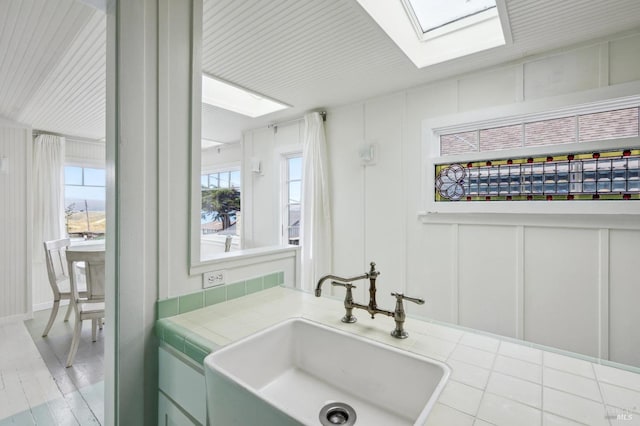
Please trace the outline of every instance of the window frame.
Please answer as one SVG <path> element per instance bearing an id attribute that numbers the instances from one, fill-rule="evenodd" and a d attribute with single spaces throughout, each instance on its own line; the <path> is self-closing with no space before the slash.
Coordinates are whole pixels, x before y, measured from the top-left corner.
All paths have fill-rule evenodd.
<path id="1" fill-rule="evenodd" d="M 229 163 L 223 163 L 201 169 L 200 176 L 200 213 L 198 216 L 200 220 L 201 216 L 201 194 L 204 189 L 218 189 L 221 187 L 213 188 L 209 187 L 203 189 L 201 184 L 202 180 L 202 176 L 206 175 L 209 183 L 209 175 L 214 174 L 229 173 L 229 180 L 230 178 L 230 173 L 236 171 L 240 172 L 240 186 L 236 188 L 230 185 L 226 188 L 235 188 L 240 194 L 240 213 L 239 217 L 242 222 L 243 201 L 242 180 L 242 166 L 241 162 L 231 162 Z M 243 236 L 241 231 L 233 236 L 238 240 L 235 244 L 242 249 L 243 247 Z M 200 245 L 203 235 L 211 235 L 209 234 L 203 234 L 201 221 L 199 224 L 198 242 Z M 201 262 L 205 262 L 212 259 L 200 259 Z"/>
<path id="2" fill-rule="evenodd" d="M 302 208 L 302 195 L 304 176 L 304 160 L 302 150 L 294 150 L 281 153 L 280 194 L 280 241 L 282 245 L 290 245 L 288 233 L 290 227 L 289 224 L 289 196 L 289 183 L 293 181 L 289 179 L 288 163 L 293 158 L 300 158 L 302 162 L 300 183 L 301 187 L 300 212 Z M 301 239 L 299 236 L 298 245 L 300 245 Z M 300 232 L 302 229 L 302 222 L 300 225 Z"/>
<path id="3" fill-rule="evenodd" d="M 456 19 L 452 20 L 431 28 L 424 30 L 417 13 L 410 0 L 401 0 L 402 4 L 405 9 L 418 38 L 423 41 L 434 39 L 466 28 L 493 18 L 499 17 L 499 13 L 496 0 L 493 6 Z"/>
<path id="4" fill-rule="evenodd" d="M 81 175 L 81 184 L 66 183 L 66 177 L 63 181 L 63 209 L 62 214 L 65 219 L 64 230 L 67 236 L 69 236 L 68 230 L 68 226 L 66 217 L 67 201 L 66 187 L 68 186 L 80 188 L 82 187 L 87 188 L 103 188 L 105 192 L 105 196 L 104 200 L 105 204 L 105 219 L 106 217 L 106 167 L 103 165 L 102 167 L 91 165 L 80 164 L 73 162 L 65 162 L 63 165 L 63 176 L 66 176 L 66 168 L 69 167 L 78 168 L 82 170 Z M 85 169 L 89 169 L 102 170 L 105 174 L 105 180 L 103 185 L 91 185 L 85 184 Z M 106 236 L 106 226 L 104 233 L 95 232 L 88 229 L 82 232 L 87 235 L 93 234 Z"/>
<path id="5" fill-rule="evenodd" d="M 595 90 L 585 94 L 574 94 L 469 112 L 455 114 L 430 120 L 424 120 L 422 124 L 422 149 L 423 153 L 422 180 L 422 205 L 424 209 L 417 214 L 423 218 L 440 214 L 480 213 L 485 214 L 579 214 L 585 215 L 620 214 L 640 214 L 640 202 L 596 200 L 592 201 L 571 201 L 555 200 L 551 202 L 534 201 L 448 202 L 435 202 L 435 165 L 442 164 L 491 160 L 499 158 L 556 155 L 578 152 L 632 148 L 640 148 L 640 137 L 635 137 L 560 144 L 448 155 L 440 156 L 440 135 L 504 126 L 598 112 L 635 107 L 640 106 L 640 95 L 614 97 L 622 88 L 605 88 L 608 90 Z"/>

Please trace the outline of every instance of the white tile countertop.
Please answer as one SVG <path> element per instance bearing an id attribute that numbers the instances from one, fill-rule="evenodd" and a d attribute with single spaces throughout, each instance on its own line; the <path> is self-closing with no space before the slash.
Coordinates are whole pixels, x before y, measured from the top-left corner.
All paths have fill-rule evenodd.
<path id="1" fill-rule="evenodd" d="M 345 311 L 340 301 L 280 287 L 270 289 L 166 319 L 219 346 L 223 346 L 288 318 L 301 317 L 445 362 L 453 371 L 426 424 L 430 426 L 496 425 L 519 426 L 599 425 L 620 426 L 640 425 L 640 374 L 540 349 L 535 345 L 409 317 L 404 324 L 410 338 L 399 340 L 388 335 L 395 325 L 389 317 L 377 317 L 374 321 L 363 311 L 353 310 L 359 321 L 354 324 L 343 324 L 340 320 Z"/>

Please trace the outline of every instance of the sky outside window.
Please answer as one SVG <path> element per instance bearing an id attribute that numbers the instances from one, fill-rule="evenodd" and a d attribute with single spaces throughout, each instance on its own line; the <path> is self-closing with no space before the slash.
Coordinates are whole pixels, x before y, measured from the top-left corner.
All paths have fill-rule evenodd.
<path id="1" fill-rule="evenodd" d="M 82 167 L 74 167 L 68 166 L 64 168 L 65 180 L 65 185 L 82 185 L 83 178 L 82 175 Z"/>
<path id="2" fill-rule="evenodd" d="M 89 186 L 100 186 L 105 187 L 105 170 L 103 169 L 88 168 L 84 168 L 84 185 Z"/>
<path id="3" fill-rule="evenodd" d="M 496 6 L 495 0 L 407 0 L 412 8 L 421 28 L 424 33 L 478 13 Z"/>

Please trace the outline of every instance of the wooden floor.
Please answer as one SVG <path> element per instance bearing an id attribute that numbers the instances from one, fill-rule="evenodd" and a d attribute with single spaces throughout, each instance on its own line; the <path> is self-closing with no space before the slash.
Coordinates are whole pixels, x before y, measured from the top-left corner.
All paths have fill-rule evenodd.
<path id="1" fill-rule="evenodd" d="M 91 342 L 91 321 L 85 321 L 77 354 L 73 366 L 65 369 L 66 359 L 71 342 L 73 314 L 69 323 L 62 322 L 65 311 L 61 309 L 48 337 L 42 339 L 41 335 L 50 314 L 50 310 L 35 312 L 33 320 L 0 325 L 0 419 L 0 426 L 13 425 L 97 425 L 103 424 L 104 414 L 104 339 L 103 332 L 99 332 L 97 342 Z"/>

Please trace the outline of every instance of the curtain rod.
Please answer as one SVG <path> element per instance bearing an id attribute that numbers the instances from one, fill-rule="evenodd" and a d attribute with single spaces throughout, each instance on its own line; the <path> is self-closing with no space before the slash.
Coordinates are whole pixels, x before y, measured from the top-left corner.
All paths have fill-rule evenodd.
<path id="1" fill-rule="evenodd" d="M 43 130 L 33 129 L 32 132 L 33 137 L 36 137 L 40 135 L 50 135 L 54 136 L 63 137 L 66 139 L 74 141 L 92 143 L 99 143 L 103 145 L 104 141 L 99 139 L 94 139 L 76 136 L 68 135 L 60 133 L 45 131 Z"/>
<path id="2" fill-rule="evenodd" d="M 300 121 L 304 119 L 304 117 L 300 117 L 298 118 L 292 119 L 268 124 L 267 128 L 274 128 L 274 132 L 277 132 L 277 127 L 283 125 L 291 123 Z M 319 111 L 320 116 L 321 115 L 323 122 L 326 122 L 327 111 Z"/>

